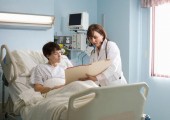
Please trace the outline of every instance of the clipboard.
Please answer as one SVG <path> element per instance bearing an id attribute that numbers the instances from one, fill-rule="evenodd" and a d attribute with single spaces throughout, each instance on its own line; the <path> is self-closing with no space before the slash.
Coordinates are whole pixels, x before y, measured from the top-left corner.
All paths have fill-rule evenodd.
<path id="1" fill-rule="evenodd" d="M 65 70 L 65 74 L 66 84 L 67 84 L 71 82 L 76 81 L 80 78 L 84 78 L 86 77 L 86 73 L 87 74 L 94 76 L 98 75 L 99 74 L 108 68 L 111 64 L 112 63 L 111 60 L 110 60 L 106 59 L 108 60 L 103 60 L 95 62 L 91 64 L 86 65 L 82 65 L 68 68 Z"/>

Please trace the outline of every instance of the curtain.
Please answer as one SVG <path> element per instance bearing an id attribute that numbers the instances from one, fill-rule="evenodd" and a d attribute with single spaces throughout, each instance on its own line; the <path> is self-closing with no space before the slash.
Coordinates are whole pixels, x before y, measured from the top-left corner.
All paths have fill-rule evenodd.
<path id="1" fill-rule="evenodd" d="M 160 5 L 166 3 L 170 2 L 170 0 L 141 0 L 141 3 L 142 7 L 151 7 Z"/>

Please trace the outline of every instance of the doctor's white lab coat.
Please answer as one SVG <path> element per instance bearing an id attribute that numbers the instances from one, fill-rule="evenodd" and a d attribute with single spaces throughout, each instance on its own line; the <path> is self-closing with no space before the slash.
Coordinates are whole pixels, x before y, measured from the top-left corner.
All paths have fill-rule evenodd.
<path id="1" fill-rule="evenodd" d="M 118 46 L 116 45 L 117 44 L 111 41 L 107 41 L 106 38 L 103 42 L 103 43 L 99 52 L 99 55 L 97 52 L 97 48 L 94 49 L 91 54 L 90 61 L 91 63 L 94 62 L 102 60 L 105 60 L 107 55 L 107 59 L 111 59 L 112 61 L 112 65 L 103 72 L 100 74 L 95 77 L 97 77 L 97 81 L 96 83 L 101 85 L 102 86 L 112 86 L 116 85 L 127 84 L 127 83 L 122 71 L 122 65 L 121 61 L 120 52 Z"/>

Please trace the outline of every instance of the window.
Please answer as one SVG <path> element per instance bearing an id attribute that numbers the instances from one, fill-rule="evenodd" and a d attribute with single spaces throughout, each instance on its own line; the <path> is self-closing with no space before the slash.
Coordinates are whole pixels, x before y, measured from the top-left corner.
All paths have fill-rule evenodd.
<path id="1" fill-rule="evenodd" d="M 161 5 L 153 7 L 152 8 L 152 44 L 151 63 L 151 76 L 160 77 L 166 77 L 170 78 L 170 3 Z"/>

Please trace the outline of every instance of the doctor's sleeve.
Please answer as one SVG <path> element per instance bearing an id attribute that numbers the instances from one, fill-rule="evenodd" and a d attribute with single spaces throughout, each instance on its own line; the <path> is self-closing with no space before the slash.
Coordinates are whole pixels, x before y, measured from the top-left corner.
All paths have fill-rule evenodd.
<path id="1" fill-rule="evenodd" d="M 104 85 L 108 84 L 114 80 L 118 80 L 121 75 L 122 71 L 121 64 L 120 52 L 118 47 L 115 43 L 111 42 L 109 42 L 107 49 L 107 58 L 112 60 L 112 65 L 105 70 L 105 71 L 100 74 L 96 76 L 98 81 L 100 82 L 98 83 L 106 84 Z M 111 78 L 113 79 L 110 79 Z"/>

